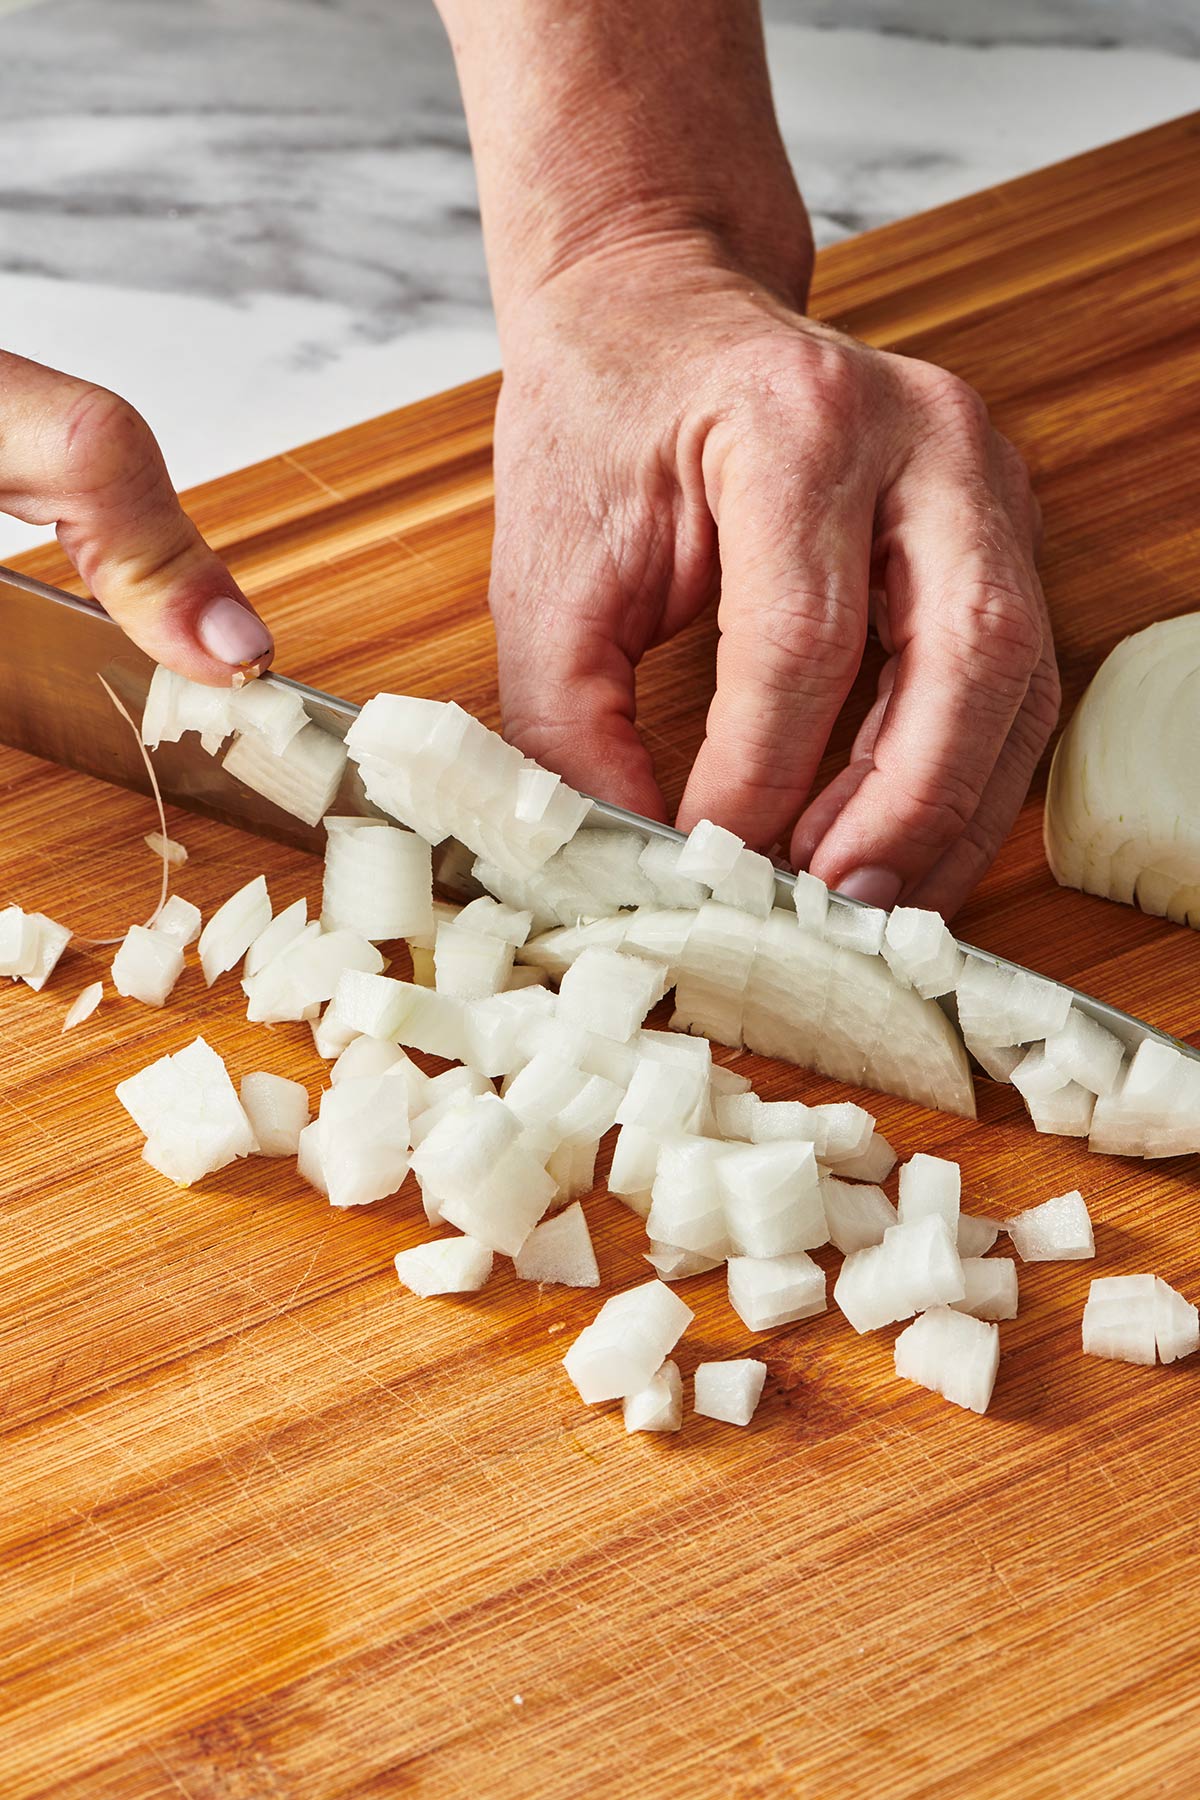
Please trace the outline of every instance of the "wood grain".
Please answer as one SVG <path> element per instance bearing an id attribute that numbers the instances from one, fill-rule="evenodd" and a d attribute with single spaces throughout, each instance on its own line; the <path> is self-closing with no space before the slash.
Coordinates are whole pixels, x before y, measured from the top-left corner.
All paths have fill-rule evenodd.
<path id="1" fill-rule="evenodd" d="M 75 945 L 46 994 L 4 996 L 1 1288 L 5 1478 L 0 1496 L 0 1788 L 14 1800 L 330 1800 L 342 1796 L 950 1800 L 1193 1794 L 1200 1739 L 1195 1562 L 1197 1367 L 1149 1372 L 1081 1358 L 1079 1316 L 1091 1273 L 1152 1269 L 1199 1296 L 1197 1163 L 1126 1164 L 1030 1134 L 1006 1093 L 984 1089 L 978 1126 L 875 1102 L 896 1143 L 959 1156 L 972 1209 L 1002 1213 L 1078 1183 L 1097 1220 L 1098 1263 L 1029 1268 L 989 1417 L 979 1421 L 893 1379 L 890 1332 L 857 1339 L 835 1314 L 755 1341 L 730 1314 L 717 1277 L 688 1284 L 698 1316 L 681 1361 L 760 1350 L 771 1367 L 765 1403 L 746 1432 L 694 1419 L 676 1442 L 625 1438 L 618 1415 L 576 1405 L 557 1360 L 595 1298 L 518 1284 L 506 1267 L 472 1303 L 420 1303 L 398 1292 L 389 1259 L 425 1234 L 413 1194 L 337 1217 L 286 1168 L 253 1161 L 178 1193 L 139 1162 L 139 1137 L 111 1098 L 114 1082 L 203 1029 L 238 1075 L 264 1065 L 321 1086 L 305 1029 L 251 1030 L 231 980 L 206 993 L 193 967 L 164 1014 L 109 997 L 91 1022 L 60 1037 L 66 1004 L 112 952 Z M 1121 634 L 1196 604 L 1200 119 L 1192 118 L 824 253 L 818 310 L 871 340 L 944 362 L 977 384 L 1032 463 L 1046 514 L 1045 572 L 1070 703 Z M 458 699 L 495 720 L 493 645 L 485 612 L 494 381 L 484 381 L 206 486 L 189 504 L 278 629 L 281 668 L 357 700 L 388 686 Z M 1040 781 L 996 867 L 960 922 L 964 934 L 1188 1034 L 1196 1029 L 1200 943 L 1192 933 L 1053 887 L 1039 851 Z M 104 937 L 150 906 L 145 803 L 4 750 L 0 891 Z M 672 795 L 698 741 L 714 660 L 711 621 L 648 660 L 641 714 Z M 175 817 L 192 857 L 177 886 L 207 910 L 260 867 L 278 904 L 317 890 L 316 865 L 203 820 Z M 644 1276 L 634 1221 L 599 1195 L 590 1206 L 607 1287 Z M 764 1092 L 827 1097 L 833 1086 L 746 1058 Z M 840 730 L 835 760 L 869 700 L 864 680 Z M 50 549 L 24 566 L 64 581 Z"/>

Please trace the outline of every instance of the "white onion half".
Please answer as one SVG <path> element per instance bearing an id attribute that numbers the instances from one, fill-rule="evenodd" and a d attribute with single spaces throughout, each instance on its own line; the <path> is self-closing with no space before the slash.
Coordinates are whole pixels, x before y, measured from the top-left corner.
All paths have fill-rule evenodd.
<path id="1" fill-rule="evenodd" d="M 1092 681 L 1059 742 L 1051 768 L 1044 817 L 1045 847 L 1051 870 L 1059 882 L 1200 928 L 1200 795 L 1195 778 L 1200 755 L 1200 612 L 1157 623 L 1124 640 L 1110 653 Z"/>

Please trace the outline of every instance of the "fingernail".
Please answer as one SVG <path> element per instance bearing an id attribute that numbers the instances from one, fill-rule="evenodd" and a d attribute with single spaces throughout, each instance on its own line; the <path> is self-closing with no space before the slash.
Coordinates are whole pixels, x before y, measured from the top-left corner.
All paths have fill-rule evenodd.
<path id="1" fill-rule="evenodd" d="M 844 896 L 889 910 L 899 897 L 903 884 L 901 877 L 891 870 L 878 866 L 866 866 L 851 871 L 836 883 L 836 891 Z"/>
<path id="2" fill-rule="evenodd" d="M 245 606 L 230 597 L 220 596 L 210 601 L 202 611 L 197 623 L 197 634 L 206 651 L 218 661 L 236 668 L 258 663 L 272 652 L 273 640 L 265 624 Z"/>

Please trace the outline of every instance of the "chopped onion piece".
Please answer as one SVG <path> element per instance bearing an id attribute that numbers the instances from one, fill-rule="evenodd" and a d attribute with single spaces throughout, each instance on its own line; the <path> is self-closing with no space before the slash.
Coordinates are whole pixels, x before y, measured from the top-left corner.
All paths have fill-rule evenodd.
<path id="1" fill-rule="evenodd" d="M 375 820 L 328 817 L 321 923 L 325 929 L 346 928 L 373 942 L 415 937 L 433 928 L 431 847 L 410 831 Z"/>
<path id="2" fill-rule="evenodd" d="M 835 1286 L 833 1297 L 855 1330 L 861 1332 L 873 1330 L 933 1306 L 948 1305 L 964 1297 L 965 1284 L 952 1230 L 943 1217 L 932 1213 L 907 1224 L 899 1224 L 886 1231 L 880 1244 L 847 1255 Z"/>
<path id="3" fill-rule="evenodd" d="M 825 883 L 807 871 L 797 871 L 794 879 L 793 894 L 793 903 L 798 922 L 802 929 L 817 936 L 823 936 L 829 909 L 829 893 Z"/>
<path id="4" fill-rule="evenodd" d="M 776 871 L 769 858 L 747 848 L 742 848 L 731 870 L 713 884 L 713 900 L 741 910 L 765 919 L 774 908 L 776 892 Z"/>
<path id="5" fill-rule="evenodd" d="M 864 1149 L 853 1155 L 847 1156 L 825 1154 L 824 1160 L 831 1173 L 844 1180 L 877 1184 L 887 1179 L 897 1163 L 897 1153 L 885 1136 L 877 1130 L 873 1130 Z"/>
<path id="6" fill-rule="evenodd" d="M 627 1433 L 677 1431 L 681 1429 L 683 1416 L 682 1381 L 679 1369 L 673 1360 L 668 1359 L 644 1388 L 626 1397 L 623 1403 L 623 1418 Z"/>
<path id="7" fill-rule="evenodd" d="M 970 1053 L 989 1077 L 998 1083 L 1009 1083 L 1014 1072 L 1026 1054 L 1026 1046 L 994 1044 L 971 1035 L 965 1035 L 965 1042 Z"/>
<path id="8" fill-rule="evenodd" d="M 490 1248 L 467 1236 L 451 1236 L 397 1253 L 393 1261 L 401 1284 L 420 1297 L 476 1292 L 485 1286 L 492 1273 L 493 1253 Z"/>
<path id="9" fill-rule="evenodd" d="M 717 1179 L 717 1163 L 725 1148 L 709 1139 L 683 1138 L 662 1145 L 658 1154 L 650 1209 L 646 1222 L 649 1238 L 716 1259 L 727 1257 L 730 1249 L 723 1198 Z"/>
<path id="10" fill-rule="evenodd" d="M 410 1167 L 407 1070 L 398 1065 L 378 1075 L 347 1079 L 323 1091 L 317 1119 L 303 1128 L 299 1141 L 300 1172 L 338 1208 L 370 1204 L 398 1191 Z"/>
<path id="11" fill-rule="evenodd" d="M 219 1055 L 200 1037 L 177 1054 L 165 1056 L 118 1085 L 116 1096 L 147 1138 L 144 1159 L 179 1185 L 186 1186 L 236 1159 L 250 1154 L 254 1147 L 253 1131 Z"/>
<path id="12" fill-rule="evenodd" d="M 113 984 L 119 995 L 156 1007 L 164 1005 L 184 968 L 184 952 L 171 937 L 145 926 L 133 925 L 129 929 L 114 958 L 111 968 Z"/>
<path id="13" fill-rule="evenodd" d="M 218 976 L 229 970 L 245 955 L 251 944 L 271 923 L 271 906 L 265 878 L 260 874 L 234 893 L 210 918 L 200 935 L 198 948 L 206 985 L 211 987 Z"/>
<path id="14" fill-rule="evenodd" d="M 202 915 L 199 908 L 179 895 L 171 895 L 157 912 L 150 929 L 172 941 L 182 950 L 195 941 L 201 930 Z"/>
<path id="15" fill-rule="evenodd" d="M 436 990 L 462 1000 L 479 1000 L 505 991 L 513 966 L 514 946 L 495 935 L 463 928 L 459 923 L 439 925 L 434 953 Z"/>
<path id="16" fill-rule="evenodd" d="M 28 915 L 37 925 L 37 948 L 32 968 L 22 973 L 18 978 L 35 991 L 41 991 L 56 967 L 72 935 L 68 928 L 59 924 L 41 912 Z"/>
<path id="17" fill-rule="evenodd" d="M 694 826 L 681 850 L 676 866 L 679 875 L 712 887 L 732 873 L 745 847 L 743 841 L 733 833 L 706 820 L 701 820 Z"/>
<path id="18" fill-rule="evenodd" d="M 1156 1293 L 1156 1278 L 1149 1274 L 1093 1278 L 1084 1310 L 1082 1326 L 1083 1353 L 1153 1367 L 1157 1354 L 1157 1328 L 1161 1314 Z"/>
<path id="19" fill-rule="evenodd" d="M 437 1195 L 442 1218 L 497 1250 L 514 1257 L 554 1199 L 556 1185 L 531 1150 L 521 1142 L 522 1128 L 515 1114 L 495 1095 L 487 1094 L 466 1102 L 441 1118 L 413 1154 L 413 1168 L 423 1189 L 427 1186 Z"/>
<path id="20" fill-rule="evenodd" d="M 247 998 L 247 1018 L 254 1023 L 274 1023 L 304 1018 L 334 995 L 347 970 L 373 976 L 385 966 L 379 951 L 365 940 L 348 930 L 323 933 L 315 922 L 308 925 L 255 975 L 242 981 Z M 347 1019 L 338 1007 L 336 1023 L 353 1026 L 355 1021 Z"/>
<path id="21" fill-rule="evenodd" d="M 728 1292 L 731 1306 L 750 1331 L 767 1331 L 823 1313 L 826 1309 L 826 1277 L 819 1265 L 802 1252 L 767 1259 L 745 1256 L 730 1257 L 727 1266 Z"/>
<path id="22" fill-rule="evenodd" d="M 697 1365 L 694 1376 L 694 1411 L 699 1415 L 734 1425 L 745 1426 L 750 1423 L 761 1397 L 767 1373 L 766 1363 L 753 1359 L 731 1359 L 723 1361 L 707 1361 Z"/>
<path id="23" fill-rule="evenodd" d="M 639 868 L 654 890 L 656 907 L 697 909 L 710 895 L 706 884 L 679 874 L 678 864 L 685 845 L 670 839 L 651 837 L 639 854 Z"/>
<path id="24" fill-rule="evenodd" d="M 720 1259 L 705 1258 L 694 1252 L 680 1249 L 674 1246 L 657 1243 L 652 1240 L 649 1253 L 645 1254 L 645 1260 L 651 1264 L 659 1278 L 665 1282 L 680 1280 L 699 1274 L 706 1273 L 720 1266 Z"/>
<path id="25" fill-rule="evenodd" d="M 961 1258 L 966 1292 L 962 1299 L 950 1303 L 954 1309 L 988 1321 L 1016 1318 L 1018 1310 L 1018 1284 L 1016 1262 L 1008 1258 L 965 1257 Z"/>
<path id="26" fill-rule="evenodd" d="M 300 898 L 278 913 L 252 942 L 247 950 L 243 967 L 244 978 L 254 977 L 303 932 L 308 922 L 306 901 Z"/>
<path id="27" fill-rule="evenodd" d="M 937 1307 L 925 1313 L 899 1334 L 893 1350 L 897 1375 L 937 1393 L 958 1406 L 983 1414 L 990 1403 L 999 1361 L 999 1327 L 948 1307 Z"/>
<path id="28" fill-rule="evenodd" d="M 32 974 L 36 970 L 41 933 L 37 915 L 26 914 L 18 906 L 10 905 L 0 911 L 0 974 L 16 978 Z"/>
<path id="29" fill-rule="evenodd" d="M 723 1204 L 726 1237 L 731 1251 L 741 1257 L 758 1259 L 784 1257 L 828 1242 L 828 1230 L 812 1143 L 780 1141 L 768 1144 L 726 1146 L 714 1165 L 718 1191 Z M 673 1234 L 667 1234 L 672 1242 L 681 1241 Z"/>
<path id="30" fill-rule="evenodd" d="M 926 909 L 897 907 L 887 918 L 882 954 L 898 979 L 911 985 L 926 999 L 937 998 L 953 991 L 963 970 L 963 955 L 940 915 Z"/>
<path id="31" fill-rule="evenodd" d="M 1063 1028 L 1045 1040 L 1044 1055 L 1064 1078 L 1078 1084 L 1095 1095 L 1109 1094 L 1116 1086 L 1124 1057 L 1124 1045 L 1115 1035 L 1106 1030 L 1077 1007 L 1072 1006 Z"/>
<path id="32" fill-rule="evenodd" d="M 1093 1230 L 1087 1209 L 1080 1191 L 1072 1190 L 1027 1210 L 1007 1223 L 1007 1231 L 1022 1261 L 1051 1261 L 1088 1259 L 1095 1255 Z"/>
<path id="33" fill-rule="evenodd" d="M 995 1245 L 1001 1227 L 993 1219 L 960 1214 L 958 1221 L 956 1244 L 960 1257 L 964 1259 L 982 1257 Z"/>
<path id="34" fill-rule="evenodd" d="M 398 1045 L 364 1036 L 357 1036 L 340 1053 L 330 1071 L 330 1082 L 335 1085 L 346 1079 L 377 1076 L 402 1063 L 426 1085 L 426 1078 L 409 1060 Z"/>
<path id="35" fill-rule="evenodd" d="M 308 1093 L 301 1083 L 264 1071 L 255 1071 L 244 1077 L 240 1083 L 239 1094 L 242 1106 L 250 1122 L 260 1154 L 269 1158 L 297 1154 L 301 1132 L 309 1122 Z"/>
<path id="36" fill-rule="evenodd" d="M 582 1206 L 577 1202 L 534 1227 L 514 1258 L 514 1271 L 519 1279 L 577 1287 L 598 1287 L 600 1280 L 598 1266 Z"/>
<path id="37" fill-rule="evenodd" d="M 183 844 L 158 832 L 144 834 L 144 841 L 153 854 L 173 867 L 181 867 L 188 859 L 188 852 Z"/>
<path id="38" fill-rule="evenodd" d="M 559 1010 L 564 1019 L 574 1020 L 599 1035 L 627 1043 L 666 990 L 666 969 L 661 965 L 600 947 L 585 949 L 561 980 Z"/>
<path id="39" fill-rule="evenodd" d="M 866 904 L 852 905 L 835 895 L 831 897 L 823 933 L 828 941 L 865 955 L 878 955 L 882 950 L 888 915 L 881 909 Z"/>
<path id="40" fill-rule="evenodd" d="M 69 1008 L 61 1028 L 62 1033 L 91 1017 L 99 1005 L 103 995 L 103 983 L 97 980 L 83 989 Z"/>
<path id="41" fill-rule="evenodd" d="M 237 736 L 222 760 L 222 766 L 229 774 L 288 813 L 314 828 L 328 814 L 340 787 L 347 759 L 346 746 L 336 737 L 310 722 L 294 737 L 283 754 L 274 753 L 265 739 L 253 732 Z"/>
<path id="42" fill-rule="evenodd" d="M 1161 1278 L 1156 1278 L 1154 1310 L 1156 1346 L 1159 1360 L 1165 1364 L 1194 1353 L 1200 1346 L 1200 1310 Z"/>
<path id="43" fill-rule="evenodd" d="M 594 1321 L 579 1334 L 562 1361 L 583 1402 L 593 1404 L 639 1393 L 650 1383 L 694 1317 L 691 1310 L 665 1283 L 653 1280 L 613 1296 L 602 1306 Z"/>
<path id="44" fill-rule="evenodd" d="M 944 1218 L 953 1231 L 957 1231 L 960 1210 L 961 1172 L 958 1163 L 918 1152 L 900 1169 L 898 1213 L 899 1221 L 904 1224 L 931 1214 Z"/>
<path id="45" fill-rule="evenodd" d="M 532 913 L 506 906 L 489 896 L 484 896 L 470 903 L 459 912 L 453 922 L 467 930 L 496 938 L 516 948 L 526 943 L 532 927 Z"/>
<path id="46" fill-rule="evenodd" d="M 253 732 L 262 738 L 272 753 L 281 757 L 308 722 L 308 715 L 302 696 L 273 679 L 256 679 L 230 691 L 229 710 L 232 728 L 240 732 Z"/>
<path id="47" fill-rule="evenodd" d="M 187 730 L 199 732 L 204 750 L 213 755 L 233 729 L 232 690 L 194 682 L 159 664 L 154 670 L 144 706 L 140 731 L 141 742 L 149 749 L 157 749 L 162 742 L 177 742 Z"/>
<path id="48" fill-rule="evenodd" d="M 829 1175 L 822 1175 L 820 1189 L 830 1242 L 844 1255 L 881 1243 L 886 1231 L 898 1223 L 897 1210 L 879 1186 L 853 1184 Z"/>

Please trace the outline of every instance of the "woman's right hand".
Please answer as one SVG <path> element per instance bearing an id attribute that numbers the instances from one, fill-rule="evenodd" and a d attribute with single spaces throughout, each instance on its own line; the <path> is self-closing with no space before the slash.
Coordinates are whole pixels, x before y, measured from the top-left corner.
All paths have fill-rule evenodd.
<path id="1" fill-rule="evenodd" d="M 196 681 L 228 686 L 237 674 L 259 673 L 274 653 L 272 635 L 181 507 L 153 433 L 135 409 L 114 393 L 0 350 L 0 510 L 30 524 L 54 527 L 60 543 L 91 592 L 133 641 L 157 661 Z"/>

